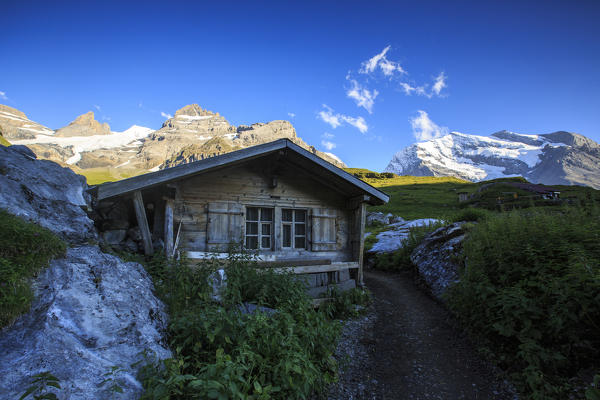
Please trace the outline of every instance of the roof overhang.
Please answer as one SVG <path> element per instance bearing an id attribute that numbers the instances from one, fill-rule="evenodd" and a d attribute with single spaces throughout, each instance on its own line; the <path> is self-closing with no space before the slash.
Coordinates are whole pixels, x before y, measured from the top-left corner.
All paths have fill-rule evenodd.
<path id="1" fill-rule="evenodd" d="M 318 174 L 322 180 L 350 188 L 356 194 L 369 197 L 363 197 L 370 205 L 380 205 L 389 202 L 389 196 L 381 191 L 297 145 L 287 139 L 280 139 L 275 141 L 255 146 L 194 162 L 114 182 L 109 182 L 94 187 L 88 190 L 95 193 L 96 199 L 101 200 L 126 195 L 138 190 L 146 189 L 225 167 L 236 165 L 283 150 L 288 154 L 292 155 L 290 162 L 295 162 L 309 173 Z"/>

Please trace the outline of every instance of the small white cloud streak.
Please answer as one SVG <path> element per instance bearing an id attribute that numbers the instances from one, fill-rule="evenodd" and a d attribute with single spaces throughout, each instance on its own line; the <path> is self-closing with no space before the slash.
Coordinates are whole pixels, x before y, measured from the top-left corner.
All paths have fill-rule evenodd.
<path id="1" fill-rule="evenodd" d="M 435 78 L 435 82 L 432 87 L 432 92 L 439 96 L 443 88 L 447 87 L 446 80 L 446 76 L 444 72 L 443 71 Z"/>
<path id="2" fill-rule="evenodd" d="M 336 143 L 330 141 L 322 140 L 321 143 L 324 148 L 329 151 L 334 150 L 332 149 L 336 148 Z"/>
<path id="3" fill-rule="evenodd" d="M 161 114 L 161 116 L 167 119 L 171 119 L 172 117 L 172 115 L 164 112 L 159 113 Z"/>
<path id="4" fill-rule="evenodd" d="M 98 105 L 94 104 L 93 107 L 99 111 L 101 111 L 101 107 Z"/>
<path id="5" fill-rule="evenodd" d="M 0 98 L 4 100 L 8 100 L 8 97 L 7 97 L 5 92 L 1 91 L 0 92 Z"/>
<path id="6" fill-rule="evenodd" d="M 359 72 L 365 74 L 371 74 L 379 67 L 385 76 L 391 77 L 396 71 L 401 74 L 406 73 L 400 65 L 399 63 L 391 61 L 386 58 L 386 53 L 390 50 L 391 46 L 389 45 L 378 54 L 374 56 L 368 60 L 362 63 Z"/>
<path id="7" fill-rule="evenodd" d="M 355 127 L 362 133 L 366 133 L 368 130 L 368 125 L 363 117 L 353 117 L 333 112 L 335 111 L 325 104 L 323 104 L 324 110 L 320 111 L 316 117 L 330 125 L 334 129 L 338 127 L 344 122 L 350 125 Z"/>
<path id="8" fill-rule="evenodd" d="M 362 117 L 358 117 L 356 118 L 343 115 L 340 115 L 340 118 L 345 122 L 357 128 L 360 132 L 364 134 L 368 131 L 368 126 L 364 118 Z"/>
<path id="9" fill-rule="evenodd" d="M 324 132 L 321 136 L 322 138 L 327 139 L 331 139 L 335 137 L 336 136 L 332 134 L 327 132 Z"/>
<path id="10" fill-rule="evenodd" d="M 413 131 L 413 134 L 418 141 L 424 141 L 429 140 L 440 137 L 446 135 L 449 131 L 447 127 L 443 127 L 438 125 L 431 120 L 426 112 L 422 110 L 418 110 L 418 115 L 410 119 L 411 126 Z"/>
<path id="11" fill-rule="evenodd" d="M 291 112 L 287 114 L 290 118 L 295 118 L 296 114 L 295 113 L 291 113 Z"/>
<path id="12" fill-rule="evenodd" d="M 318 113 L 318 117 L 326 123 L 330 125 L 334 129 L 341 125 L 340 119 L 338 114 L 334 114 L 333 110 L 329 107 L 323 103 L 323 107 L 326 109 L 324 110 L 323 110 Z"/>
<path id="13" fill-rule="evenodd" d="M 434 96 L 443 97 L 442 90 L 447 87 L 446 81 L 447 77 L 443 71 L 438 76 L 434 78 L 434 82 L 429 91 L 427 84 L 419 86 L 413 86 L 406 82 L 399 82 L 400 86 L 406 95 L 410 95 L 414 94 L 430 98 Z"/>
<path id="14" fill-rule="evenodd" d="M 350 81 L 352 85 L 352 87 L 346 91 L 346 96 L 356 101 L 357 106 L 362 107 L 366 110 L 371 114 L 375 99 L 379 93 L 377 90 L 373 90 L 372 92 L 366 88 L 361 86 L 355 79 L 345 78 Z"/>

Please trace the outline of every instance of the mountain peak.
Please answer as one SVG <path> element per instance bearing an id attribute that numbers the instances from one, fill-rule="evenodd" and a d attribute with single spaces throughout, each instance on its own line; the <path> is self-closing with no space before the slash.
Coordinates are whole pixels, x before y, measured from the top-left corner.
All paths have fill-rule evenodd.
<path id="1" fill-rule="evenodd" d="M 176 111 L 175 117 L 182 115 L 195 117 L 200 116 L 218 116 L 218 113 L 214 113 L 210 111 L 202 109 L 198 104 L 190 104 L 192 105 L 187 105 L 183 107 Z"/>
<path id="2" fill-rule="evenodd" d="M 65 127 L 61 128 L 56 131 L 56 136 L 60 137 L 81 136 L 102 135 L 111 133 L 110 127 L 108 123 L 101 123 L 96 120 L 93 111 L 88 111 L 88 112 L 79 116 L 68 125 Z"/>

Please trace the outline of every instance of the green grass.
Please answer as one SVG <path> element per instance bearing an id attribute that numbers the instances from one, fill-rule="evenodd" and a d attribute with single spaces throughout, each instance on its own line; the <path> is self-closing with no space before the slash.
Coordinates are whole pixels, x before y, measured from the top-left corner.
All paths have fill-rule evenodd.
<path id="1" fill-rule="evenodd" d="M 581 376 L 580 371 L 600 371 L 600 214 L 597 208 L 586 209 L 577 207 L 554 209 L 545 207 L 495 214 L 473 226 L 468 239 L 463 243 L 466 266 L 460 275 L 460 282 L 451 288 L 447 294 L 450 307 L 468 329 L 480 338 L 482 342 L 504 370 L 508 371 L 523 397 L 532 399 L 569 398 L 573 391 L 571 377 Z"/>
<path id="2" fill-rule="evenodd" d="M 96 185 L 107 182 L 111 182 L 121 180 L 147 172 L 148 171 L 136 171 L 128 170 L 124 171 L 118 170 L 114 168 L 91 168 L 89 169 L 77 169 L 75 172 L 82 175 L 86 177 L 88 185 Z"/>
<path id="3" fill-rule="evenodd" d="M 66 250 L 66 244 L 50 231 L 35 224 L 27 222 L 0 209 L 0 328 L 12 323 L 17 316 L 29 310 L 33 296 L 30 284 L 30 279 L 49 263 L 50 259 L 63 255 Z"/>
<path id="4" fill-rule="evenodd" d="M 11 145 L 10 142 L 7 141 L 4 137 L 0 135 L 0 145 L 5 146 L 9 146 Z"/>

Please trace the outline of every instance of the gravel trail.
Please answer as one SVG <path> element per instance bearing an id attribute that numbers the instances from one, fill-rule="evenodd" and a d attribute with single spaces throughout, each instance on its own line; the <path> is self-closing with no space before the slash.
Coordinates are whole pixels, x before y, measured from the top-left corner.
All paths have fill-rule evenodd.
<path id="1" fill-rule="evenodd" d="M 498 377 L 497 371 L 479 357 L 464 334 L 455 329 L 447 311 L 416 286 L 409 274 L 394 274 L 370 270 L 365 272 L 365 284 L 373 292 L 374 304 L 365 317 L 358 321 L 352 321 L 346 328 L 339 352 L 351 353 L 348 364 L 342 371 L 340 382 L 330 393 L 329 399 L 494 399 L 513 399 L 517 398 L 510 384 Z"/>

